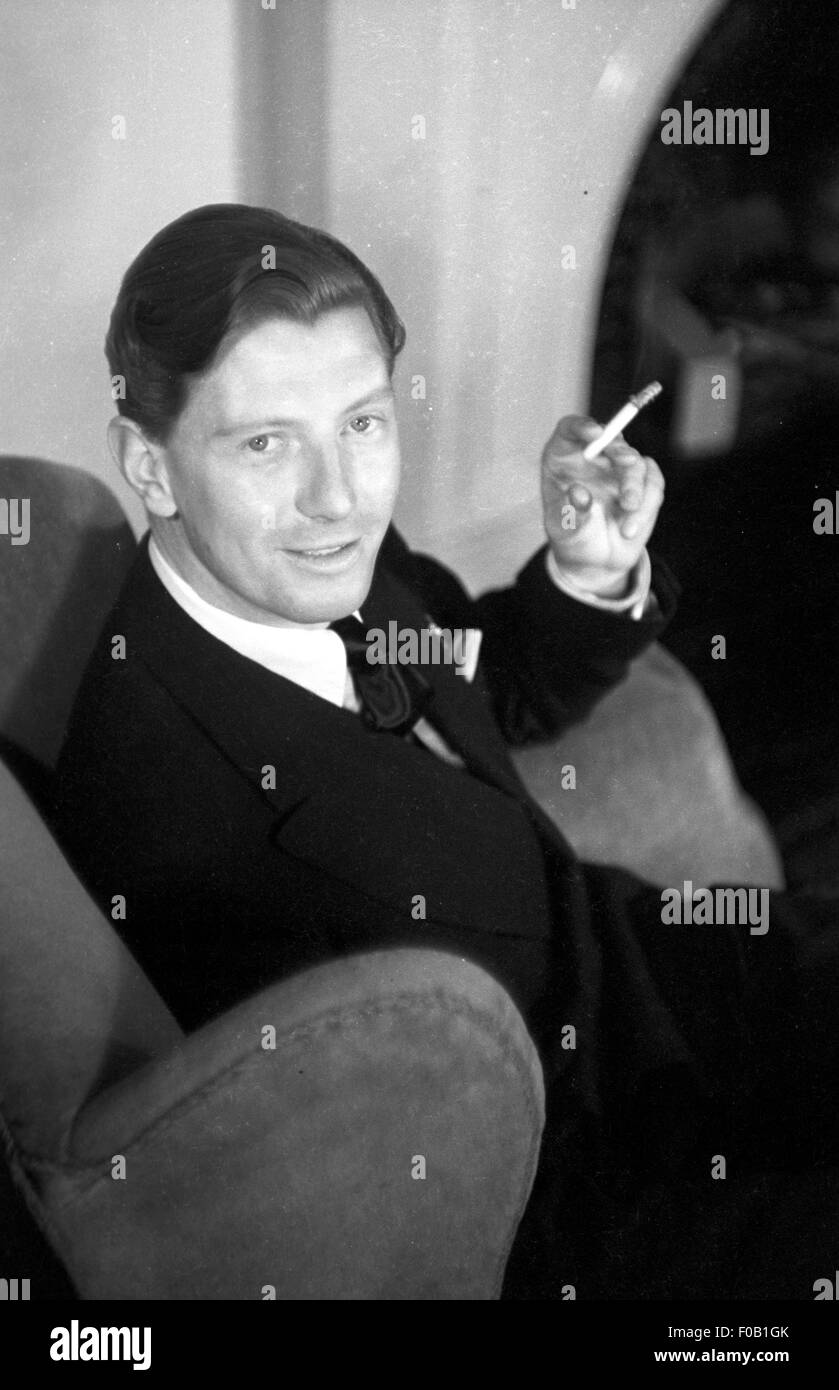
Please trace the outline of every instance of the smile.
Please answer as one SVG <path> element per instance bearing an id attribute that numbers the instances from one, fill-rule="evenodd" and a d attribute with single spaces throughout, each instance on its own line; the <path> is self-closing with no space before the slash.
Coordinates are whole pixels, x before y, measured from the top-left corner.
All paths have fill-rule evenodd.
<path id="1" fill-rule="evenodd" d="M 339 545 L 302 549 L 289 549 L 285 552 L 297 563 L 320 569 L 339 569 L 353 564 L 360 550 L 360 540 L 356 539 Z"/>

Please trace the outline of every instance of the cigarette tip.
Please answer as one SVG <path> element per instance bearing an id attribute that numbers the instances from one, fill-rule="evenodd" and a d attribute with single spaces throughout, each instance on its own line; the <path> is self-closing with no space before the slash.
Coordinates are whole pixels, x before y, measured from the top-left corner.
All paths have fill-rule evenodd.
<path id="1" fill-rule="evenodd" d="M 637 393 L 629 398 L 637 410 L 641 410 L 658 396 L 662 391 L 662 386 L 660 382 L 654 381 Z"/>

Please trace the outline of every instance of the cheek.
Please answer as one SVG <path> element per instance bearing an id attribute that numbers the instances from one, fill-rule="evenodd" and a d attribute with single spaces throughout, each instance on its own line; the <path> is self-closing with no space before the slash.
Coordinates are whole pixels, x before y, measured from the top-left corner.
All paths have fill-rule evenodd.
<path id="1" fill-rule="evenodd" d="M 375 500 L 380 510 L 394 503 L 399 488 L 401 465 L 398 446 L 383 455 L 378 462 L 377 466 L 371 469 L 368 495 Z"/>
<path id="2" fill-rule="evenodd" d="M 269 517 L 259 495 L 240 481 L 234 485 L 230 479 L 209 474 L 195 482 L 189 498 L 182 512 L 185 528 L 193 548 L 206 562 L 212 557 L 217 561 L 223 556 L 256 551 L 271 534 Z"/>
<path id="3" fill-rule="evenodd" d="M 293 478 L 288 473 L 281 475 L 277 472 L 255 470 L 227 480 L 223 489 L 214 490 L 210 502 L 214 530 L 236 537 L 241 548 L 260 548 L 274 534 L 290 524 L 294 525 L 295 507 L 295 486 Z"/>

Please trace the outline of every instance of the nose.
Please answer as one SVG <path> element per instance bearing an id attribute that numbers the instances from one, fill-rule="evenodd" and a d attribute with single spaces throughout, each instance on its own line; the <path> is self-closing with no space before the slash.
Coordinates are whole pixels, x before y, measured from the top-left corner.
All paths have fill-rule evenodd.
<path id="1" fill-rule="evenodd" d="M 355 495 L 350 472 L 351 464 L 344 458 L 338 440 L 314 446 L 308 452 L 304 476 L 299 486 L 296 501 L 297 509 L 304 515 L 314 520 L 340 520 L 350 514 L 355 505 Z"/>

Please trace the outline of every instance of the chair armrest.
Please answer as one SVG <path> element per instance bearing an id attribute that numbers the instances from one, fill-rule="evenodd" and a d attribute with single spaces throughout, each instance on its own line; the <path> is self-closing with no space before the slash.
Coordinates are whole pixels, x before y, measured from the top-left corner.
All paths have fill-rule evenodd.
<path id="1" fill-rule="evenodd" d="M 28 1164 L 31 1201 L 83 1298 L 261 1299 L 267 1287 L 282 1299 L 482 1299 L 498 1297 L 508 1253 L 533 1180 L 544 1114 L 541 1068 L 521 1017 L 503 988 L 480 967 L 438 951 L 381 951 L 330 963 L 280 983 L 186 1038 L 173 1051 L 95 1098 L 78 1117 L 63 1165 Z"/>
<path id="2" fill-rule="evenodd" d="M 726 744 L 710 704 L 695 678 L 663 647 L 655 643 L 634 661 L 625 680 L 596 706 L 589 716 L 551 744 L 514 751 L 514 762 L 529 789 L 585 862 L 619 865 L 656 884 L 673 885 L 690 878 L 696 886 L 734 882 L 784 887 L 782 861 L 765 818 L 739 785 Z M 562 768 L 574 767 L 574 787 L 569 772 L 562 776 Z"/>
<path id="3" fill-rule="evenodd" d="M 56 1158 L 80 1108 L 91 1094 L 156 1057 L 166 1056 L 184 1034 L 110 923 L 82 886 L 18 780 L 0 761 L 0 1042 L 0 1111 L 21 1149 Z"/>

